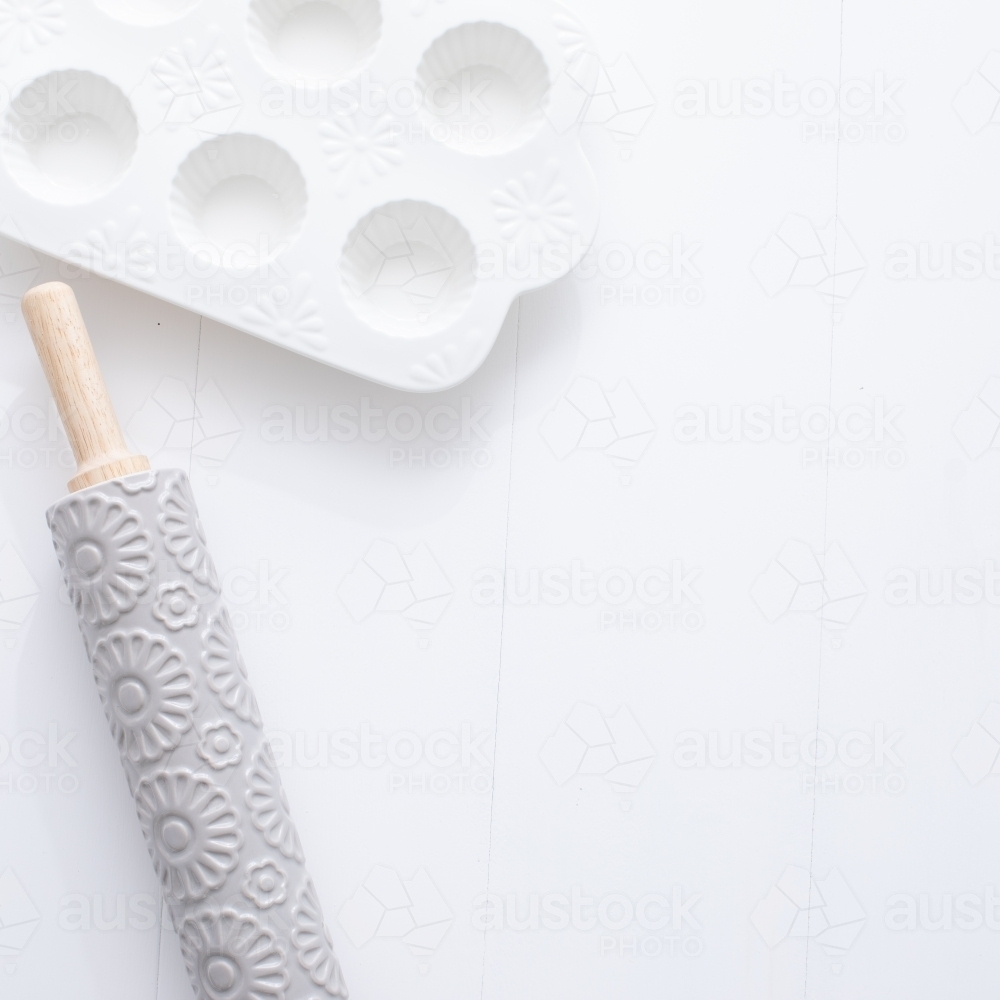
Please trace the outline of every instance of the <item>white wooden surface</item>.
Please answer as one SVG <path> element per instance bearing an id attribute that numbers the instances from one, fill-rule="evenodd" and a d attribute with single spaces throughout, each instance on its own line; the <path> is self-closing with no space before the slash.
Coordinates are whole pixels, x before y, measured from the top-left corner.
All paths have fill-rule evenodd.
<path id="1" fill-rule="evenodd" d="M 684 283 L 699 290 L 643 305 L 644 276 L 574 275 L 519 303 L 484 367 L 464 385 L 440 396 L 414 397 L 376 387 L 94 277 L 73 281 L 120 415 L 154 465 L 189 467 L 267 726 L 293 748 L 283 778 L 353 996 L 431 998 L 739 996 L 744 998 L 985 996 L 1000 972 L 1000 864 L 992 837 L 1000 814 L 1000 774 L 988 774 L 1000 744 L 997 673 L 1000 452 L 984 449 L 997 425 L 979 396 L 1000 373 L 995 270 L 931 277 L 947 246 L 1000 240 L 995 180 L 1000 124 L 971 131 L 952 102 L 1000 41 L 1000 13 L 983 2 L 941 6 L 767 3 L 682 5 L 576 3 L 611 66 L 625 53 L 656 99 L 654 115 L 632 142 L 593 124 L 584 133 L 605 199 L 598 246 L 696 245 Z M 42 512 L 65 488 L 61 438 L 13 290 L 0 304 L 0 612 L 11 624 L 0 635 L 0 959 L 4 998 L 176 1000 L 190 996 L 173 933 L 156 920 L 158 891 L 54 559 Z M 687 80 L 729 93 L 730 81 L 775 80 L 900 84 L 888 104 L 836 141 L 837 114 L 681 115 L 674 101 Z M 562 399 L 582 377 L 610 392 L 627 382 L 656 426 L 651 443 L 631 468 L 581 448 L 559 460 L 547 442 L 569 433 Z M 792 214 L 820 230 L 835 217 L 862 259 L 863 278 L 836 309 L 813 287 L 762 288 L 782 267 L 757 255 Z M 310 441 L 321 407 L 430 410 L 485 415 L 448 442 L 398 433 L 367 439 Z M 573 568 L 689 584 L 680 607 L 615 598 L 621 575 L 591 602 L 530 584 Z M 600 719 L 616 719 L 620 754 L 653 761 L 634 788 L 579 772 L 566 719 L 604 745 Z M 397 586 L 397 611 L 366 612 L 373 578 L 362 559 L 384 566 L 416 551 L 423 564 L 413 599 Z M 373 936 L 358 914 L 365 882 L 391 908 L 381 931 L 450 922 L 417 954 L 397 936 Z M 737 408 L 773 415 L 776 399 L 796 414 L 765 440 L 716 441 Z M 61 276 L 55 261 L 18 257 L 2 246 L 0 269 L 42 281 Z M 773 561 L 784 551 L 804 584 L 792 609 Z M 801 420 L 837 414 L 848 432 L 822 442 Z M 917 274 L 891 277 L 898 243 L 915 248 Z M 408 733 L 437 738 L 429 755 L 407 767 Z M 493 604 L 487 582 L 505 569 L 513 597 Z M 433 627 L 415 629 L 404 609 L 422 596 Z M 704 440 L 685 441 L 691 411 L 706 416 Z M 279 413 L 291 414 L 292 440 L 271 440 Z M 830 550 L 824 592 L 808 559 Z M 836 260 L 856 260 L 840 235 Z M 847 627 L 823 625 L 821 604 Z M 704 766 L 683 755 L 701 742 Z M 586 758 L 606 770 L 606 748 Z M 912 578 L 914 601 L 894 587 Z M 990 87 L 973 80 L 981 107 Z"/>

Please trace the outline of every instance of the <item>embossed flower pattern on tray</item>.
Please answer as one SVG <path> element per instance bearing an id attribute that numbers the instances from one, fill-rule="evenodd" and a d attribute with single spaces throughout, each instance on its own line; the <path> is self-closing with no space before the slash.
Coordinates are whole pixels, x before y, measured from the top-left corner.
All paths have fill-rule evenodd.
<path id="1" fill-rule="evenodd" d="M 288 882 L 286 872 L 271 860 L 249 864 L 242 886 L 243 894 L 260 908 L 265 909 L 281 903 L 286 899 Z"/>
<path id="2" fill-rule="evenodd" d="M 290 980 L 284 951 L 272 930 L 262 926 L 254 916 L 240 912 L 232 907 L 218 908 L 207 906 L 196 913 L 187 915 L 178 927 L 182 953 L 198 1000 L 285 1000 Z"/>
<path id="3" fill-rule="evenodd" d="M 339 963 L 334 955 L 332 943 L 325 925 L 320 905 L 312 880 L 307 878 L 306 884 L 299 891 L 293 913 L 294 926 L 291 935 L 300 964 L 309 971 L 310 977 L 315 984 L 324 987 L 327 993 L 332 996 L 347 998 L 348 994 Z"/>
<path id="4" fill-rule="evenodd" d="M 187 477 L 177 473 L 172 477 L 159 499 L 160 515 L 158 521 L 164 536 L 164 543 L 167 550 L 174 557 L 181 568 L 192 575 L 197 582 L 208 586 L 216 593 L 219 589 L 219 582 L 215 568 L 207 549 L 204 533 Z"/>
<path id="5" fill-rule="evenodd" d="M 6 65 L 20 52 L 26 53 L 46 44 L 65 30 L 66 24 L 61 3 L 56 0 L 0 0 L 0 65 Z"/>
<path id="6" fill-rule="evenodd" d="M 289 815 L 289 808 L 270 743 L 264 742 L 258 751 L 253 755 L 251 765 L 247 772 L 248 789 L 246 793 L 246 802 L 251 811 L 251 818 L 255 827 L 263 833 L 265 841 L 272 847 L 277 847 L 285 857 L 292 858 L 302 863 L 304 859 L 298 835 Z"/>
<path id="7" fill-rule="evenodd" d="M 197 749 L 197 754 L 215 770 L 221 770 L 239 763 L 242 758 L 242 736 L 229 723 L 220 721 L 204 727 Z"/>
<path id="8" fill-rule="evenodd" d="M 165 624 L 169 630 L 175 631 L 197 624 L 199 617 L 199 605 L 197 597 L 189 587 L 181 581 L 161 585 L 157 592 L 157 599 L 152 608 L 152 615 Z"/>
<path id="9" fill-rule="evenodd" d="M 512 179 L 502 188 L 493 192 L 491 199 L 495 207 L 494 213 L 504 239 L 521 249 L 538 248 L 539 252 L 545 247 L 553 244 L 564 245 L 577 230 L 573 206 L 568 188 L 559 179 L 557 162 L 548 161 L 541 170 L 527 171 Z"/>
<path id="10" fill-rule="evenodd" d="M 266 330 L 286 342 L 299 341 L 317 350 L 323 349 L 328 343 L 318 302 L 310 293 L 310 274 L 303 272 L 293 278 L 290 289 L 281 285 L 281 294 L 275 289 L 260 295 L 257 300 L 241 309 L 241 317 L 259 329 Z"/>
<path id="11" fill-rule="evenodd" d="M 221 703 L 243 720 L 252 722 L 256 726 L 261 726 L 261 716 L 249 682 L 246 669 L 228 611 L 223 605 L 209 621 L 209 627 L 203 632 L 203 643 L 202 664 L 207 675 L 209 685 L 219 696 Z"/>
<path id="12" fill-rule="evenodd" d="M 220 887 L 238 863 L 238 853 L 243 840 L 239 817 L 226 790 L 204 775 L 182 768 L 159 771 L 144 778 L 138 785 L 135 796 L 138 815 L 156 872 L 167 894 L 175 901 L 183 902 L 201 900 L 211 891 Z"/>
<path id="13" fill-rule="evenodd" d="M 150 634 L 141 629 L 129 632 L 117 631 L 97 641 L 93 657 L 94 675 L 105 712 L 120 752 L 136 764 L 156 761 L 179 744 L 183 735 L 192 726 L 192 715 L 198 701 L 193 674 L 185 664 L 184 656 L 163 637 Z"/>
<path id="14" fill-rule="evenodd" d="M 148 587 L 154 562 L 150 535 L 144 530 L 141 516 L 119 499 L 96 493 L 81 497 L 74 497 L 51 511 L 50 522 L 54 543 L 69 594 L 79 616 L 90 626 L 113 624 L 120 615 L 131 610 Z"/>
<path id="15" fill-rule="evenodd" d="M 334 115 L 321 125 L 322 145 L 329 168 L 338 178 L 337 191 L 345 191 L 355 182 L 366 184 L 376 177 L 381 176 L 402 162 L 402 153 L 393 134 L 393 122 L 387 114 L 376 118 L 365 115 Z"/>

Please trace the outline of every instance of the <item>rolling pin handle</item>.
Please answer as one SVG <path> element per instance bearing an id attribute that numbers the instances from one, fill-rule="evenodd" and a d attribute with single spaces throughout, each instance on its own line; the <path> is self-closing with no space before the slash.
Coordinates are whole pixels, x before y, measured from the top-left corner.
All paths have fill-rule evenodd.
<path id="1" fill-rule="evenodd" d="M 94 353 L 75 295 L 71 287 L 61 282 L 48 282 L 29 289 L 22 299 L 22 310 L 77 463 L 77 473 L 68 484 L 71 492 L 134 473 L 151 469 L 148 457 L 134 454 L 128 449 Z"/>

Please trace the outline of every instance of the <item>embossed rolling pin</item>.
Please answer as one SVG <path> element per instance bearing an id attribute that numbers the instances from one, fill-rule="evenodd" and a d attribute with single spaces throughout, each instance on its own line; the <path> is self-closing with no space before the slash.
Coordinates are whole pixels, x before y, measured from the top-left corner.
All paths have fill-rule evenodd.
<path id="1" fill-rule="evenodd" d="M 147 458 L 128 452 L 72 289 L 55 281 L 30 289 L 21 305 L 78 465 L 68 496 L 46 512 L 55 547 L 78 619 L 104 710 L 121 757 L 145 840 L 174 922 L 194 991 L 199 1000 L 314 1000 L 348 996 L 292 819 L 271 748 L 264 738 L 260 717 L 185 472 L 151 469 Z"/>

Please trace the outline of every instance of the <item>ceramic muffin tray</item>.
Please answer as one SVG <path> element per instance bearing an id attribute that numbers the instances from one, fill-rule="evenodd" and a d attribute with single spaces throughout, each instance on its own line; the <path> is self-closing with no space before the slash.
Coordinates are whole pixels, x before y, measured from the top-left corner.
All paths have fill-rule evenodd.
<path id="1" fill-rule="evenodd" d="M 563 8 L 543 0 L 231 0 L 223 5 L 205 0 L 25 0 L 0 26 L 0 82 L 6 90 L 0 141 L 0 231 L 77 267 L 100 273 L 325 363 L 401 389 L 433 391 L 461 382 L 485 359 L 515 296 L 564 275 L 580 258 L 597 230 L 598 196 L 594 175 L 554 94 L 587 45 Z"/>

